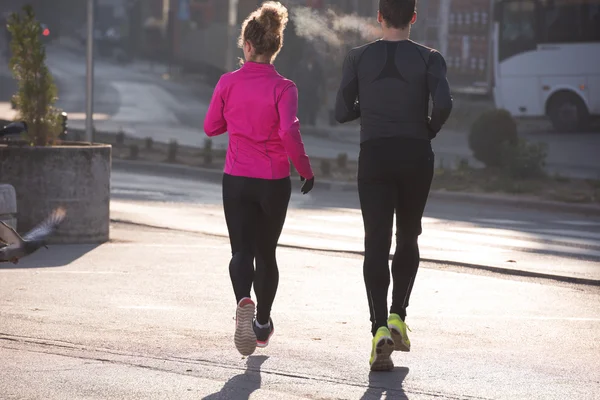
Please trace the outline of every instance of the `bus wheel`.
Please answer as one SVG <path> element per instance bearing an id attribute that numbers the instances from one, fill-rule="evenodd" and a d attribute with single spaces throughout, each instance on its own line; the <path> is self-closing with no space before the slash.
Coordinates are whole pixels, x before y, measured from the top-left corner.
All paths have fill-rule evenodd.
<path id="1" fill-rule="evenodd" d="M 574 132 L 584 130 L 589 119 L 589 116 L 587 108 L 582 100 L 576 95 L 568 92 L 564 92 L 553 95 L 548 108 L 548 115 L 556 132 Z"/>

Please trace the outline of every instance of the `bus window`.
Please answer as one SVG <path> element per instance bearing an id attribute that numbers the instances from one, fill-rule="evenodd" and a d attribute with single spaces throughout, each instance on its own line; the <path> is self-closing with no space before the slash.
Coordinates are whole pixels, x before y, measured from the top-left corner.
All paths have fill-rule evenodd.
<path id="1" fill-rule="evenodd" d="M 536 29 L 537 22 L 536 13 L 536 5 L 534 1 L 527 0 L 523 1 L 513 1 L 504 3 L 502 9 L 500 34 L 499 49 L 499 60 L 501 61 L 523 52 L 534 50 L 537 46 Z"/>
<path id="2" fill-rule="evenodd" d="M 540 43 L 549 43 L 554 44 L 595 42 L 600 41 L 600 0 L 545 0 L 541 2 L 540 13 L 540 30 L 539 35 Z"/>
<path id="3" fill-rule="evenodd" d="M 586 35 L 587 41 L 600 42 L 600 1 L 596 4 L 589 5 L 589 14 L 587 19 L 586 17 Z"/>

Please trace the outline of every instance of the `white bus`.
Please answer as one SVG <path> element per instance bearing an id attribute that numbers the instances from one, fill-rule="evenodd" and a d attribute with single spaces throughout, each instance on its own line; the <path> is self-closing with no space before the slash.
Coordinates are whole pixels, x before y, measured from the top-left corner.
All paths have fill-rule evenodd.
<path id="1" fill-rule="evenodd" d="M 585 129 L 592 118 L 600 116 L 600 0 L 502 0 L 497 2 L 494 12 L 495 21 L 493 54 L 494 64 L 494 99 L 496 107 L 507 109 L 514 117 L 548 117 L 558 132 L 570 132 Z"/>

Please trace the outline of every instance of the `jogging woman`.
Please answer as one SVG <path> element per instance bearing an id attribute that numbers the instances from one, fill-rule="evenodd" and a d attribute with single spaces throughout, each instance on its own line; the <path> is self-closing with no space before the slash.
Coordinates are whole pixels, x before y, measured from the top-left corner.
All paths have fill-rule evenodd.
<path id="1" fill-rule="evenodd" d="M 275 330 L 270 314 L 278 286 L 279 275 L 276 257 L 276 249 L 285 220 L 291 193 L 290 158 L 305 183 L 302 188 L 302 194 L 308 193 L 314 185 L 314 175 L 301 138 L 297 116 L 298 92 L 295 83 L 278 74 L 273 63 L 283 44 L 283 35 L 288 19 L 288 11 L 281 3 L 269 1 L 250 14 L 244 22 L 238 44 L 243 50 L 245 60 L 240 69 L 223 75 L 215 87 L 204 124 L 204 130 L 209 137 L 229 132 L 229 141 L 223 179 L 223 203 L 232 251 L 229 269 L 237 304 L 234 340 L 237 350 L 244 356 L 252 354 L 257 347 L 266 347 Z M 250 298 L 253 283 L 257 304 Z"/>

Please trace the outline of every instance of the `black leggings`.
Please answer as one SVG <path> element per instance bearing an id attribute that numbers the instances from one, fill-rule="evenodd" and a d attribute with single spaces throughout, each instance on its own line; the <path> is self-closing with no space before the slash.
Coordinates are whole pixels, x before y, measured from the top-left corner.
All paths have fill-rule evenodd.
<path id="1" fill-rule="evenodd" d="M 225 174 L 223 178 L 223 203 L 232 251 L 232 257 L 229 267 L 230 275 L 237 303 L 244 297 L 251 297 L 251 290 L 253 283 L 257 301 L 257 319 L 260 324 L 266 324 L 269 320 L 272 305 L 277 291 L 279 275 L 276 259 L 276 249 L 286 216 L 291 193 L 290 177 L 278 180 L 269 180 L 241 177 Z M 256 272 L 253 266 L 256 259 Z"/>
<path id="2" fill-rule="evenodd" d="M 387 299 L 390 282 L 389 259 L 395 210 L 396 216 L 396 247 L 392 263 L 393 292 L 390 313 L 398 313 L 403 320 L 406 316 L 406 311 L 420 260 L 418 237 L 422 231 L 421 221 L 432 181 L 434 168 L 434 156 L 429 141 L 414 140 L 381 139 L 362 144 L 359 161 L 358 189 L 365 230 L 365 253 L 363 271 L 368 298 L 373 336 L 379 327 L 387 326 Z"/>

